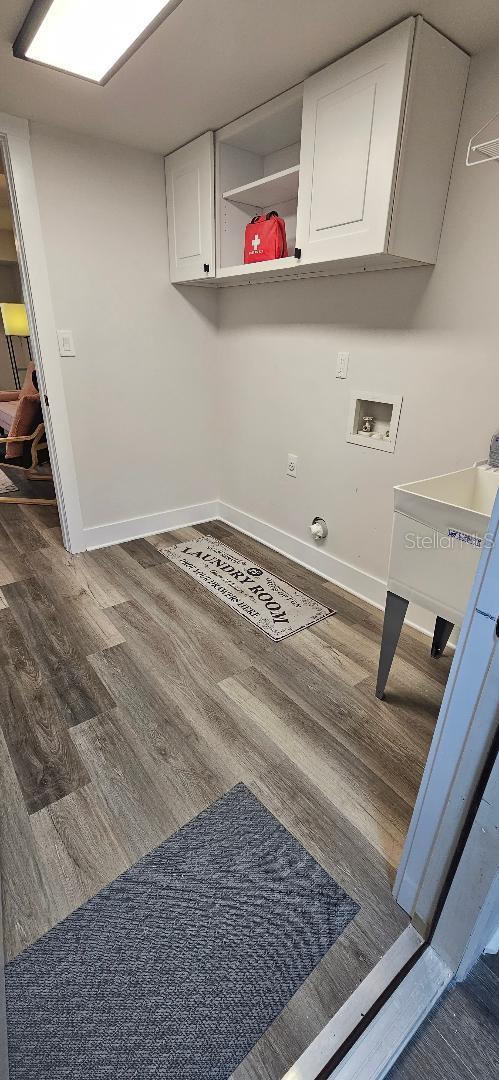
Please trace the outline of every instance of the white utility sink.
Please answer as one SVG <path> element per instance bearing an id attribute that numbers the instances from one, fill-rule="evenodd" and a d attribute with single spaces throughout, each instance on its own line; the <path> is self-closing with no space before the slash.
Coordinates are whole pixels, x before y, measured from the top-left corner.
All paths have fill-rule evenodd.
<path id="1" fill-rule="evenodd" d="M 394 487 L 394 515 L 387 595 L 376 690 L 376 696 L 382 699 L 408 605 L 411 601 L 435 613 L 436 621 L 431 653 L 436 659 L 444 650 L 454 626 L 462 623 L 482 547 L 487 542 L 489 522 L 499 485 L 499 469 L 480 463 L 470 468 Z"/>
<path id="2" fill-rule="evenodd" d="M 474 533 L 483 538 L 487 528 L 499 484 L 499 469 L 491 468 L 483 463 L 470 468 L 405 485 L 395 487 L 395 510 L 404 513 L 439 529 L 446 529 L 447 523 L 452 519 L 453 527 L 458 527 L 462 532 Z"/>
<path id="3" fill-rule="evenodd" d="M 396 486 L 394 490 L 394 520 L 388 584 L 389 590 L 434 612 L 444 618 L 460 625 L 463 617 L 482 545 L 486 540 L 488 525 L 499 484 L 499 469 L 480 463 L 470 468 L 412 483 Z"/>

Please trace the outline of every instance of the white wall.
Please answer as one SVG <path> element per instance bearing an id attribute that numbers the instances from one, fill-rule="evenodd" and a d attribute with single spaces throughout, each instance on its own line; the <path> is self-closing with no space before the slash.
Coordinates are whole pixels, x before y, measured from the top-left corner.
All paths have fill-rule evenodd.
<path id="1" fill-rule="evenodd" d="M 31 145 L 56 325 L 73 331 L 77 356 L 61 361 L 83 519 L 89 545 L 166 527 L 161 516 L 169 510 L 205 502 L 219 495 L 213 430 L 216 297 L 206 289 L 181 292 L 169 285 L 163 164 L 162 157 L 32 124 Z M 98 528 L 110 523 L 124 523 L 117 529 Z"/>
<path id="2" fill-rule="evenodd" d="M 392 519 L 393 485 L 466 466 L 487 455 L 490 434 L 499 427 L 499 163 L 468 170 L 464 165 L 466 140 L 499 108 L 499 50 L 480 54 L 473 62 L 438 262 L 435 270 L 415 269 L 225 289 L 220 298 L 221 356 L 221 497 L 227 503 L 306 542 L 310 519 L 317 513 L 325 517 L 331 530 L 324 551 L 369 575 L 386 580 Z M 348 402 L 352 391 L 403 393 L 404 400 L 396 450 L 394 455 L 345 443 Z M 345 381 L 335 380 L 336 351 L 350 350 L 349 378 Z M 287 451 L 299 454 L 297 479 L 285 478 Z M 356 586 L 367 595 L 379 596 L 381 587 L 367 577 Z M 342 568 L 331 561 L 331 576 L 341 578 Z M 280 542 L 291 551 L 293 542 L 283 537 Z M 344 580 L 352 578 L 345 567 Z"/>

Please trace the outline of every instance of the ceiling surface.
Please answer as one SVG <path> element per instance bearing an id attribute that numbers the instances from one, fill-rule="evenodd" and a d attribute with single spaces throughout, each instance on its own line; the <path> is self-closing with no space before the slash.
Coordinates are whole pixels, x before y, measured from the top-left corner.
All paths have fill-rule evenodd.
<path id="1" fill-rule="evenodd" d="M 156 151 L 167 152 L 209 129 L 216 129 L 272 97 L 408 15 L 418 13 L 472 54 L 499 40 L 499 0 L 385 0 L 185 0 L 104 87 L 13 58 L 11 46 L 29 8 L 30 0 L 2 0 L 0 12 L 0 111 Z"/>

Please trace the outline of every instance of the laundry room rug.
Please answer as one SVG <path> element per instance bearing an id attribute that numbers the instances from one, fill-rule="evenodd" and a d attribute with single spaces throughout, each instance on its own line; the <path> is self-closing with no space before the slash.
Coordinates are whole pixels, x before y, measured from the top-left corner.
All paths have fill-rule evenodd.
<path id="1" fill-rule="evenodd" d="M 244 617 L 274 641 L 280 641 L 335 614 L 335 610 L 319 603 L 287 582 L 248 560 L 233 549 L 212 536 L 204 536 L 193 541 L 177 543 L 162 550 L 164 557 L 183 570 Z"/>
<path id="2" fill-rule="evenodd" d="M 358 911 L 358 906 L 243 784 L 238 785 L 6 965 L 7 1019 L 11 1080 L 227 1080 Z"/>

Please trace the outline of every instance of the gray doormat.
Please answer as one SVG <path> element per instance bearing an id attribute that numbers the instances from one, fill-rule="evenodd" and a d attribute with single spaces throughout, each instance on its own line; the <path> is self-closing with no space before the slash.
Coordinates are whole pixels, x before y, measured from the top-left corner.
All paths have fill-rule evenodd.
<path id="1" fill-rule="evenodd" d="M 212 536 L 204 536 L 194 541 L 175 544 L 162 549 L 163 556 L 183 570 L 247 619 L 274 641 L 282 640 L 334 614 L 335 610 L 319 603 L 287 582 L 255 564 Z"/>
<path id="2" fill-rule="evenodd" d="M 358 911 L 358 906 L 243 784 L 238 785 L 8 964 L 6 974 L 10 1080 L 202 1080 L 227 1080 Z"/>

